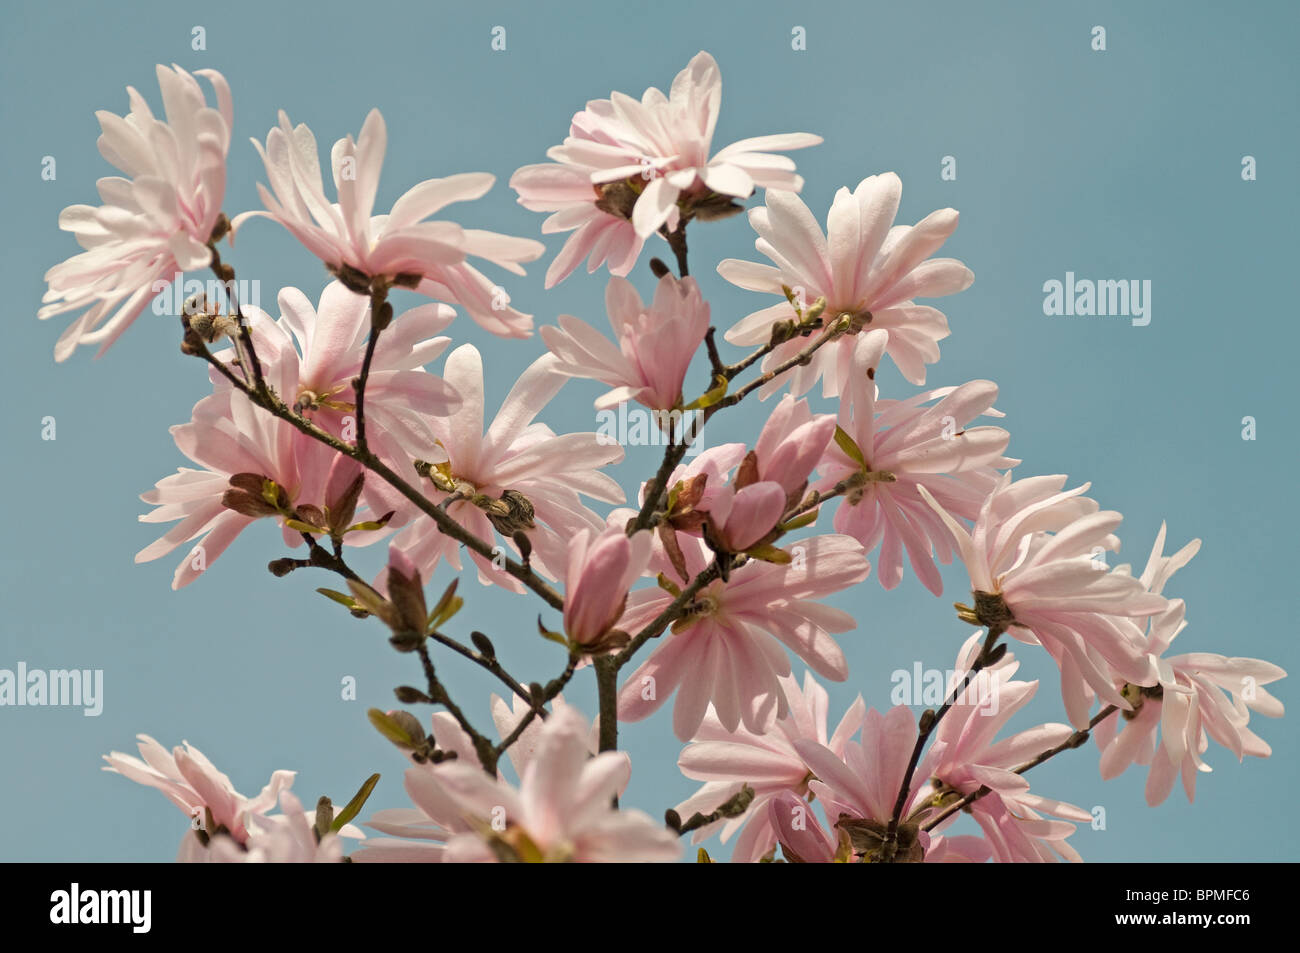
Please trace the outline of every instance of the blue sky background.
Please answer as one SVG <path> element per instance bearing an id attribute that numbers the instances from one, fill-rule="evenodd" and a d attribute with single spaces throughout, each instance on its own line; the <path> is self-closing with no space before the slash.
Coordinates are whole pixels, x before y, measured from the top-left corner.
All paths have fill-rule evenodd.
<path id="1" fill-rule="evenodd" d="M 159 109 L 154 63 L 221 70 L 236 101 L 227 212 L 254 208 L 264 171 L 247 138 L 264 138 L 280 107 L 312 128 L 324 150 L 379 106 L 390 128 L 378 208 L 424 178 L 484 169 L 499 177 L 486 199 L 446 213 L 463 225 L 537 237 L 543 217 L 516 206 L 507 178 L 564 137 L 570 115 L 590 98 L 666 86 L 698 49 L 719 60 L 725 90 L 715 146 L 756 134 L 819 132 L 826 144 L 796 154 L 809 204 L 822 219 L 836 188 L 893 169 L 904 179 L 901 222 L 953 205 L 963 222 L 944 250 L 975 270 L 973 288 L 941 303 L 953 330 L 930 382 L 996 379 L 1022 474 L 1065 473 L 1125 516 L 1123 560 L 1142 564 L 1163 519 L 1173 547 L 1200 536 L 1205 547 L 1167 593 L 1187 598 L 1189 624 L 1177 648 L 1267 658 L 1294 672 L 1295 445 L 1290 410 L 1298 335 L 1288 281 L 1296 250 L 1297 8 L 1293 3 L 749 3 L 739 8 L 664 0 L 626 14 L 608 4 L 389 4 L 362 4 L 11 3 L 0 40 L 0 162 L 8 236 L 0 270 L 11 310 L 0 366 L 6 385 L 0 424 L 6 516 L 1 561 L 0 668 L 103 668 L 105 712 L 1 707 L 0 860 L 171 860 L 187 821 L 159 795 L 100 770 L 100 756 L 148 732 L 170 746 L 188 738 L 252 795 L 276 768 L 298 769 L 298 795 L 346 800 L 370 771 L 384 774 L 370 808 L 401 806 L 403 759 L 367 725 L 365 708 L 392 706 L 391 687 L 419 680 L 413 660 L 390 651 L 377 622 L 355 620 L 311 591 L 331 580 L 306 571 L 276 580 L 263 567 L 284 550 L 270 522 L 252 528 L 191 588 L 169 590 L 177 555 L 138 567 L 131 559 L 161 528 L 137 523 L 140 493 L 185 462 L 166 433 L 208 389 L 201 365 L 178 354 L 174 321 L 146 313 L 103 360 L 87 348 L 55 367 L 51 349 L 66 320 L 36 321 L 45 270 L 77 250 L 55 221 L 65 205 L 96 201 L 94 180 L 114 172 L 96 152 L 94 109 L 124 113 L 128 83 Z M 1274 747 L 1273 759 L 1240 764 L 1216 745 L 1193 807 L 1176 791 L 1159 810 L 1145 806 L 1142 768 L 1103 785 L 1092 745 L 1033 771 L 1037 792 L 1106 811 L 1106 830 L 1081 829 L 1071 841 L 1087 860 L 1292 860 L 1295 852 L 1296 713 L 1290 679 L 1275 686 L 1291 717 L 1251 723 Z M 894 669 L 947 668 L 969 629 L 952 617 L 965 577 L 954 568 L 939 600 L 909 577 L 891 594 L 872 579 L 833 602 L 856 613 L 861 629 L 840 637 L 853 669 L 849 683 L 831 686 L 833 721 L 859 691 L 870 705 L 886 708 Z M 466 580 L 468 605 L 453 629 L 487 631 L 520 678 L 546 680 L 563 666 L 556 648 L 535 636 L 536 600 L 503 597 Z M 1152 323 L 1140 329 L 1121 318 L 1044 317 L 1042 284 L 1065 276 L 1152 280 Z M 315 301 L 327 276 L 280 227 L 253 222 L 228 258 L 272 306 L 279 287 L 296 284 Z M 696 787 L 677 773 L 668 705 L 652 721 L 622 728 L 635 768 L 626 802 L 658 815 Z M 691 260 L 720 328 L 769 301 L 724 283 L 713 268 L 724 257 L 755 258 L 750 227 L 741 217 L 691 230 Z M 524 280 L 493 271 L 541 325 L 569 312 L 603 326 L 604 273 L 577 276 L 546 294 L 541 279 L 561 240 Z M 542 344 L 491 340 L 462 313 L 449 333 L 484 350 L 492 407 Z M 572 382 L 543 416 L 557 431 L 593 430 L 597 384 Z M 1021 647 L 1022 673 L 1045 683 L 1018 727 L 1064 718 L 1046 654 Z M 457 667 L 457 697 L 484 724 L 490 680 Z M 635 447 L 614 474 L 630 489 L 657 461 L 657 451 Z M 753 439 L 765 408 L 739 410 L 730 429 L 707 440 Z M 592 716 L 595 692 L 585 676 L 568 696 Z M 880 378 L 886 397 L 913 392 L 889 369 Z M 957 157 L 957 181 L 940 181 L 942 156 Z M 358 701 L 340 700 L 341 678 L 358 679 Z M 1241 180 L 1242 156 L 1257 157 L 1258 181 Z M 206 27 L 207 51 L 190 50 L 192 26 Z M 1091 51 L 1092 26 L 1107 28 L 1107 51 Z M 493 26 L 506 27 L 507 51 L 490 50 Z M 644 257 L 633 277 L 644 293 L 653 285 Z M 791 50 L 792 27 L 807 29 L 807 51 Z M 1240 438 L 1245 415 L 1257 418 L 1258 440 Z M 40 439 L 44 416 L 57 418 L 57 440 Z M 45 155 L 57 158 L 57 180 L 40 178 Z M 358 560 L 367 574 L 378 568 L 378 547 Z"/>

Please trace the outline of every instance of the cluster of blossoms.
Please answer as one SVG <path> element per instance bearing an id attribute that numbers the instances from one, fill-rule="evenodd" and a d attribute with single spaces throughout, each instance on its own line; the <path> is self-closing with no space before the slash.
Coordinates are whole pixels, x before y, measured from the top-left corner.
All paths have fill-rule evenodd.
<path id="1" fill-rule="evenodd" d="M 216 249 L 256 217 L 279 223 L 334 276 L 316 301 L 295 287 L 279 291 L 276 315 L 225 297 L 186 302 L 181 351 L 206 360 L 212 390 L 171 433 L 191 466 L 156 483 L 144 521 L 174 524 L 137 561 L 186 548 L 172 586 L 195 582 L 249 525 L 269 518 L 301 555 L 271 562 L 277 577 L 310 567 L 339 574 L 348 591 L 319 591 L 390 629 L 393 648 L 419 655 L 426 686 L 397 688 L 399 702 L 439 706 L 428 722 L 400 709 L 370 711 L 375 728 L 409 757 L 404 785 L 413 807 L 377 811 L 356 861 L 676 861 L 684 838 L 735 840 L 732 860 L 946 862 L 1079 860 L 1068 838 L 1087 811 L 1029 790 L 1028 769 L 1095 739 L 1104 778 L 1144 764 L 1152 806 L 1180 779 L 1190 801 L 1211 739 L 1240 758 L 1271 753 L 1249 726 L 1251 712 L 1278 718 L 1283 706 L 1263 687 L 1286 674 L 1267 661 L 1167 651 L 1184 626 L 1185 604 L 1163 591 L 1200 542 L 1166 557 L 1163 527 L 1142 573 L 1106 564 L 1121 520 L 1060 475 L 1020 476 L 994 404 L 999 388 L 986 379 L 885 398 L 875 378 L 887 356 L 910 385 L 922 386 L 950 328 L 943 312 L 917 302 L 963 291 L 974 277 L 960 260 L 934 257 L 958 224 L 951 208 L 896 226 L 902 183 L 890 172 L 837 191 L 823 229 L 799 196 L 803 181 L 785 152 L 819 144 L 812 134 L 761 135 L 712 151 L 722 92 L 718 64 L 700 52 L 663 92 L 594 100 L 573 117 L 567 139 L 510 179 L 523 207 L 551 213 L 542 231 L 571 233 L 545 275 L 550 288 L 582 262 L 611 272 L 605 299 L 612 337 L 570 314 L 539 330 L 547 352 L 523 372 L 488 423 L 483 354 L 443 334 L 462 307 L 485 333 L 527 339 L 534 324 L 470 258 L 519 274 L 544 246 L 431 217 L 491 190 L 494 177 L 476 172 L 418 182 L 381 215 L 374 209 L 388 133 L 378 110 L 329 152 L 335 196 L 326 195 L 315 136 L 283 114 L 257 150 L 266 165 L 261 209 L 229 217 L 222 211 L 234 109 L 225 79 L 205 70 L 217 107 L 184 69 L 158 67 L 167 120 L 157 119 L 133 88 L 127 117 L 100 112 L 102 153 L 130 177 L 100 180 L 101 207 L 71 206 L 59 219 L 87 251 L 50 270 L 43 317 L 81 310 L 55 348 L 60 361 L 82 342 L 108 348 L 173 274 L 210 267 L 223 283 L 235 277 Z M 860 695 L 831 731 L 825 686 L 851 677 L 840 643 L 858 619 L 825 601 L 875 575 L 887 591 L 910 572 L 936 596 L 955 557 L 969 574 L 970 604 L 958 603 L 958 619 L 978 628 L 958 651 L 951 690 L 939 710 L 868 709 Z M 113 752 L 107 769 L 159 790 L 191 818 L 179 859 L 214 861 L 340 861 L 372 780 L 337 818 L 326 800 L 309 816 L 281 771 L 251 799 L 189 744 L 171 751 L 141 735 L 140 758 Z M 624 451 L 597 432 L 557 432 L 537 418 L 569 380 L 599 381 L 598 411 L 634 401 L 672 421 L 691 411 L 704 423 L 750 396 L 772 402 L 755 443 L 719 443 L 685 461 L 695 431 L 670 425 L 662 466 L 630 496 L 606 471 Z M 563 647 L 564 672 L 547 682 L 519 682 L 484 634 L 463 643 L 446 630 L 461 607 L 465 549 L 481 585 L 542 597 L 541 634 Z M 729 365 L 718 352 L 712 311 L 687 269 L 686 227 L 740 212 L 758 188 L 766 192 L 748 214 L 764 263 L 726 259 L 716 269 L 729 283 L 779 299 L 725 328 L 723 340 L 752 350 Z M 659 821 L 617 805 L 631 778 L 631 758 L 617 748 L 617 722 L 646 719 L 671 697 L 682 773 L 704 785 Z M 1043 649 L 1057 667 L 1065 721 L 1008 733 L 1007 724 L 1036 694 L 1004 639 Z M 443 652 L 479 665 L 511 689 L 512 699 L 492 698 L 493 735 L 477 731 L 444 678 Z M 678 275 L 657 258 L 648 298 L 626 276 L 655 235 L 677 260 Z M 561 694 L 579 671 L 595 672 L 601 712 L 592 723 Z M 387 563 L 369 583 L 348 564 L 353 549 L 388 540 Z M 424 588 L 445 563 L 458 576 L 431 606 Z M 694 399 L 686 378 L 698 355 L 708 357 L 708 385 Z M 396 314 L 389 296 L 405 291 L 431 299 Z M 952 833 L 963 813 L 980 833 Z"/>

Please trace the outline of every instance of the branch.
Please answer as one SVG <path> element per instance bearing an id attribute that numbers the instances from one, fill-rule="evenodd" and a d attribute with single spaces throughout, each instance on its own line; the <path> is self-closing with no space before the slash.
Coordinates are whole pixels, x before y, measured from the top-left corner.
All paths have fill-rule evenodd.
<path id="1" fill-rule="evenodd" d="M 570 654 L 566 667 L 562 674 L 547 685 L 540 694 L 529 693 L 530 709 L 510 733 L 495 747 L 499 756 L 516 742 L 533 720 L 538 717 L 544 718 L 546 714 L 544 706 L 560 694 L 574 674 L 579 658 L 577 654 Z"/>
<path id="2" fill-rule="evenodd" d="M 686 217 L 682 217 L 679 221 L 677 228 L 670 232 L 664 227 L 660 232 L 666 239 L 675 257 L 679 273 L 679 278 L 684 278 L 689 276 L 687 256 L 686 228 L 687 224 Z"/>
<path id="3" fill-rule="evenodd" d="M 266 393 L 268 389 L 264 379 L 261 365 L 252 341 L 248 323 L 244 316 L 237 292 L 236 275 L 233 266 L 223 262 L 216 245 L 229 228 L 229 221 L 223 212 L 215 226 L 207 246 L 211 255 L 210 267 L 216 277 L 223 283 L 229 306 L 235 315 L 238 328 L 238 337 L 236 341 L 236 349 L 239 354 L 241 365 L 251 377 L 248 381 L 256 393 Z"/>
<path id="4" fill-rule="evenodd" d="M 918 723 L 918 734 L 908 766 L 898 793 L 881 848 L 882 861 L 892 862 L 897 846 L 898 827 L 907 804 L 908 794 L 925 745 L 943 718 L 948 713 L 974 677 L 1003 653 L 995 653 L 995 644 L 1005 630 L 1005 626 L 990 626 L 980 653 L 964 676 L 961 683 L 951 691 L 937 712 L 929 709 L 922 713 Z"/>
<path id="5" fill-rule="evenodd" d="M 815 353 L 822 347 L 841 336 L 845 330 L 840 321 L 828 328 L 812 343 L 787 360 L 761 375 L 706 410 L 706 421 L 723 408 L 737 404 L 753 391 L 763 386 L 782 374 L 799 366 L 808 364 Z M 737 374 L 773 348 L 769 344 L 734 367 L 738 367 Z"/>
<path id="6" fill-rule="evenodd" d="M 494 563 L 540 596 L 554 609 L 563 611 L 563 599 L 551 586 L 530 568 L 514 561 L 463 527 L 422 493 L 400 477 L 370 450 L 349 444 L 323 430 L 309 420 L 295 413 L 272 391 L 259 392 L 233 374 L 226 365 L 209 351 L 202 341 L 191 342 L 194 353 L 218 369 L 221 374 L 256 406 L 287 422 L 303 433 L 356 460 L 399 492 L 422 512 L 433 520 L 441 532 Z"/>
<path id="7" fill-rule="evenodd" d="M 531 703 L 532 699 L 531 692 L 503 668 L 495 657 L 485 655 L 442 633 L 434 631 L 428 637 L 454 651 L 488 671 L 500 680 L 516 695 L 522 699 Z"/>
<path id="8" fill-rule="evenodd" d="M 491 741 L 474 728 L 458 705 L 453 701 L 437 676 L 426 644 L 422 642 L 416 649 L 424 670 L 430 700 L 444 706 L 470 738 L 484 770 L 492 777 L 496 778 L 499 755 Z"/>
<path id="9" fill-rule="evenodd" d="M 703 587 L 721 576 L 721 564 L 715 559 L 705 570 L 701 571 L 681 593 L 654 619 L 632 638 L 626 647 L 613 657 L 615 671 L 621 669 L 648 640 L 658 636 L 694 602 L 694 598 Z"/>
<path id="10" fill-rule="evenodd" d="M 618 660 L 621 656 L 604 655 L 593 657 L 593 663 L 596 671 L 599 711 L 599 751 L 603 752 L 617 749 L 618 730 L 617 709 L 617 675 L 619 668 Z"/>
<path id="11" fill-rule="evenodd" d="M 369 376 L 374 355 L 380 335 L 391 321 L 393 308 L 387 301 L 387 286 L 382 282 L 375 282 L 371 295 L 371 330 L 368 340 L 359 377 L 354 380 L 353 384 L 356 401 L 357 425 L 357 436 L 356 443 L 359 450 L 368 451 L 364 400 Z"/>
<path id="12" fill-rule="evenodd" d="M 1087 728 L 1075 732 L 1063 742 L 1039 754 L 1028 762 L 1014 769 L 1013 773 L 1021 775 L 1066 750 L 1077 748 L 1087 741 L 1092 730 L 1108 717 L 1118 711 L 1118 707 L 1112 704 L 1102 709 L 1091 719 Z M 958 811 L 963 809 L 991 792 L 990 787 L 983 786 L 949 805 L 940 813 L 923 825 L 921 829 L 928 832 Z"/>

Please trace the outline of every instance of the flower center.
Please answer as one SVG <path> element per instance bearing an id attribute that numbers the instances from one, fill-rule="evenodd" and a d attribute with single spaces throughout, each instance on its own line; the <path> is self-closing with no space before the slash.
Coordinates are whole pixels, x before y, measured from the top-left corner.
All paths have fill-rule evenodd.
<path id="1" fill-rule="evenodd" d="M 348 384 L 339 384 L 328 390 L 320 391 L 315 390 L 308 386 L 300 386 L 293 408 L 295 412 L 301 414 L 325 408 L 342 411 L 349 411 L 355 409 L 352 403 L 330 399 L 347 388 Z"/>

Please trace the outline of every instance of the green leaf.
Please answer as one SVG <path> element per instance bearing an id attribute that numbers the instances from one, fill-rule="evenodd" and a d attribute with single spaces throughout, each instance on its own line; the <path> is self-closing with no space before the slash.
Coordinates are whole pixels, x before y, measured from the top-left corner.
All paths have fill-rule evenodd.
<path id="1" fill-rule="evenodd" d="M 842 451 L 852 459 L 865 471 L 869 469 L 864 454 L 850 435 L 837 425 L 834 436 L 835 441 Z"/>
<path id="2" fill-rule="evenodd" d="M 365 611 L 363 607 L 352 597 L 337 591 L 326 588 L 318 588 L 316 591 L 330 599 L 354 611 Z"/>
<path id="3" fill-rule="evenodd" d="M 811 524 L 817 519 L 819 510 L 815 508 L 814 509 L 800 515 L 781 525 L 783 531 L 790 531 L 798 529 Z"/>
<path id="4" fill-rule="evenodd" d="M 264 478 L 262 484 L 261 493 L 262 497 L 267 504 L 278 507 L 280 503 L 280 488 L 277 483 L 269 479 Z"/>
<path id="5" fill-rule="evenodd" d="M 427 628 L 431 630 L 435 630 L 448 621 L 464 606 L 464 600 L 455 595 L 459 580 L 455 579 L 448 587 L 428 615 Z"/>
<path id="6" fill-rule="evenodd" d="M 376 773 L 372 775 L 366 780 L 358 791 L 341 812 L 335 818 L 331 826 L 331 830 L 337 832 L 357 816 L 380 779 L 380 775 Z"/>
<path id="7" fill-rule="evenodd" d="M 819 320 L 827 305 L 826 297 L 822 296 L 817 299 L 813 304 L 801 317 L 801 323 L 808 324 L 814 324 Z"/>
<path id="8" fill-rule="evenodd" d="M 376 729 L 390 741 L 396 744 L 414 748 L 415 742 L 400 724 L 379 708 L 370 708 L 367 713 L 369 720 Z"/>
<path id="9" fill-rule="evenodd" d="M 328 531 L 324 528 L 296 519 L 289 518 L 285 522 L 286 526 L 299 532 L 311 534 L 326 534 Z"/>
<path id="10" fill-rule="evenodd" d="M 746 554 L 752 557 L 766 562 L 778 564 L 789 564 L 792 560 L 790 554 L 770 544 L 764 543 L 746 550 Z"/>
<path id="11" fill-rule="evenodd" d="M 705 409 L 718 403 L 726 396 L 728 385 L 727 378 L 719 376 L 714 379 L 719 383 L 700 397 L 683 407 L 683 410 Z"/>
<path id="12" fill-rule="evenodd" d="M 544 638 L 562 645 L 568 648 L 569 644 L 568 639 L 562 634 L 549 630 L 543 625 L 540 613 L 538 619 L 538 628 L 539 632 Z"/>
<path id="13" fill-rule="evenodd" d="M 681 589 L 661 572 L 657 577 L 657 582 L 660 587 L 671 594 L 675 598 L 681 596 Z"/>
<path id="14" fill-rule="evenodd" d="M 356 531 L 370 531 L 382 529 L 387 525 L 394 515 L 396 511 L 390 511 L 382 516 L 377 520 L 371 520 L 358 522 L 347 527 L 343 532 L 344 534 Z"/>

